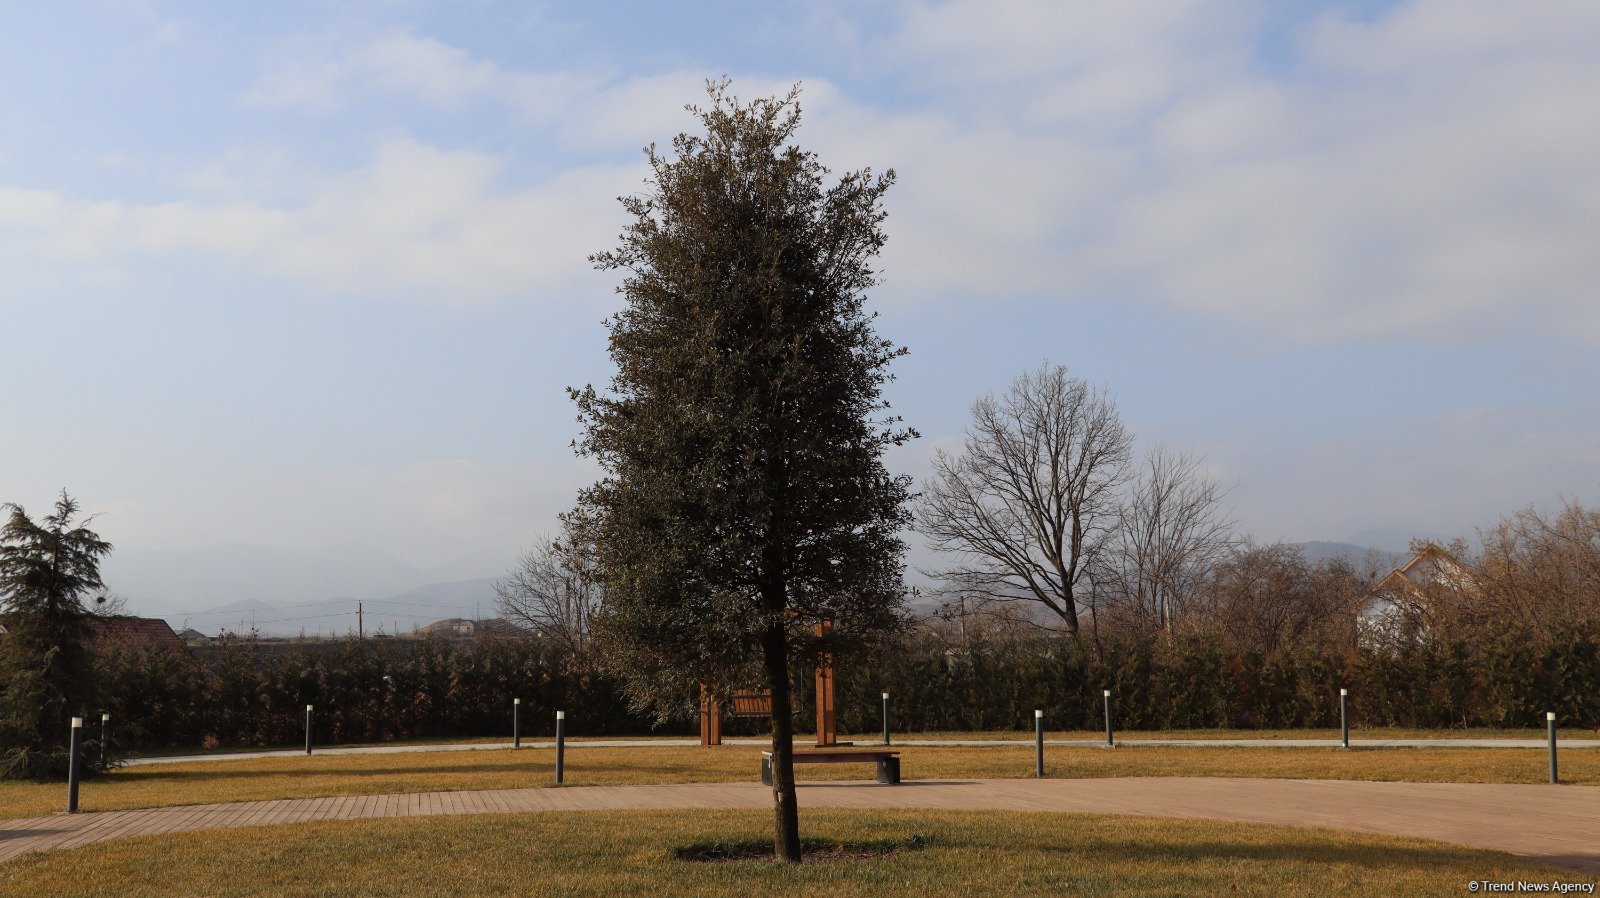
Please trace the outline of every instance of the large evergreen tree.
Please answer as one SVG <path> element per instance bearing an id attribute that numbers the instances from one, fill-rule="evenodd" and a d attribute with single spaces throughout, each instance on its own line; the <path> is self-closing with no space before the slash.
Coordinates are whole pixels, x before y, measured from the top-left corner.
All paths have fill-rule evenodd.
<path id="1" fill-rule="evenodd" d="M 581 511 L 604 583 L 605 599 L 597 624 L 637 706 L 683 706 L 697 683 L 771 688 L 776 854 L 789 862 L 801 856 L 793 772 L 791 672 L 895 626 L 902 597 L 902 540 L 909 479 L 889 475 L 880 459 L 885 449 L 916 436 L 888 414 L 881 392 L 891 362 L 906 351 L 877 336 L 863 296 L 877 281 L 872 261 L 884 244 L 882 200 L 894 173 L 850 172 L 833 182 L 815 156 L 788 143 L 801 119 L 797 93 L 741 104 L 724 81 L 709 84 L 710 104 L 691 108 L 706 132 L 674 138 L 672 159 L 647 148 L 650 192 L 621 200 L 632 219 L 615 249 L 592 258 L 599 270 L 624 270 L 625 308 L 607 322 L 616 374 L 604 394 L 591 387 L 574 393 L 586 430 L 577 447 L 602 463 L 607 475 L 581 495 Z M 821 621 L 833 621 L 831 633 L 817 635 Z"/>
<path id="2" fill-rule="evenodd" d="M 95 691 L 87 645 L 89 613 L 82 600 L 91 591 L 103 588 L 98 565 L 112 547 L 77 519 L 78 504 L 63 491 L 53 513 L 36 522 L 16 504 L 0 506 L 7 518 L 0 532 L 0 618 L 7 632 L 0 639 L 0 778 L 39 778 L 65 775 L 70 717 L 86 715 L 93 706 Z M 87 752 L 86 758 L 97 758 L 98 752 Z"/>

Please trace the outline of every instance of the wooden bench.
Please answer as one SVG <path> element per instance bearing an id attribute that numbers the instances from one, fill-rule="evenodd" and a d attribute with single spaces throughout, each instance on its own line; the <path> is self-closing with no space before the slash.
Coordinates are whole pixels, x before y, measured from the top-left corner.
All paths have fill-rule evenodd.
<path id="1" fill-rule="evenodd" d="M 738 718 L 765 718 L 771 716 L 771 694 L 769 689 L 761 692 L 735 692 L 732 696 L 731 716 Z"/>
<path id="2" fill-rule="evenodd" d="M 900 782 L 900 751 L 884 749 L 836 748 L 832 749 L 796 750 L 793 759 L 795 764 L 872 762 L 876 764 L 877 782 L 896 786 Z M 761 782 L 765 785 L 772 785 L 772 751 L 762 752 Z"/>

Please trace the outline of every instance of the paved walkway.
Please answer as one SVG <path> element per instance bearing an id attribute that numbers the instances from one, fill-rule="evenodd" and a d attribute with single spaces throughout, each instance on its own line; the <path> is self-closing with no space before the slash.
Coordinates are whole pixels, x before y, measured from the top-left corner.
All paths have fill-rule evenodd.
<path id="1" fill-rule="evenodd" d="M 1439 739 L 1351 739 L 1351 748 L 1545 748 L 1548 742 L 1541 738 L 1443 738 Z M 1171 739 L 1134 737 L 1116 740 L 1121 745 L 1251 748 L 1291 747 L 1334 747 L 1340 744 L 1337 739 Z M 511 742 L 484 742 L 315 748 L 316 754 L 337 755 L 381 754 L 511 749 Z M 122 762 L 128 766 L 302 756 L 303 749 L 257 751 L 134 758 Z M 1021 747 L 1034 745 L 1032 739 L 895 739 L 894 746 L 994 747 Z M 689 739 L 587 739 L 567 741 L 565 748 L 695 746 L 700 742 Z M 1559 749 L 1600 749 L 1600 739 L 1561 739 Z M 1101 747 L 1104 739 L 1088 740 L 1046 739 L 1048 746 Z M 554 749 L 554 741 L 525 740 L 522 745 L 524 749 Z M 766 739 L 724 739 L 724 745 L 767 745 Z M 878 745 L 875 741 L 856 744 Z"/>
<path id="2" fill-rule="evenodd" d="M 898 787 L 858 783 L 801 784 L 800 801 L 804 807 L 937 809 L 1119 813 L 1332 828 L 1435 839 L 1483 849 L 1503 851 L 1600 875 L 1600 787 L 1492 784 L 1441 784 L 1222 778 L 1125 778 L 1121 779 L 910 781 Z M 611 809 L 771 809 L 771 790 L 754 783 L 544 788 L 297 799 L 92 813 L 0 821 L 0 861 L 32 851 L 70 848 L 111 839 L 186 831 L 329 820 L 507 812 L 583 811 Z"/>

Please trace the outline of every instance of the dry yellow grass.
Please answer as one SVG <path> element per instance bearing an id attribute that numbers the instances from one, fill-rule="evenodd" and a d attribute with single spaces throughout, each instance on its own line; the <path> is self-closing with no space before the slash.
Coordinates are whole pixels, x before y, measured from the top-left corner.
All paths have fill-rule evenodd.
<path id="1" fill-rule="evenodd" d="M 355 755 L 316 755 L 155 765 L 127 768 L 83 784 L 80 807 L 87 811 L 285 798 L 553 786 L 554 752 L 548 748 Z M 1114 750 L 1089 747 L 1048 747 L 1047 774 L 1053 777 L 1160 776 L 1225 776 L 1454 782 L 1542 782 L 1546 776 L 1545 757 L 1539 749 L 1395 749 L 1159 747 L 1126 744 Z M 716 749 L 676 746 L 638 748 L 568 747 L 565 780 L 572 785 L 749 781 L 758 775 L 760 746 L 728 745 Z M 904 777 L 911 779 L 1024 777 L 1033 775 L 1032 746 L 968 748 L 901 746 Z M 66 789 L 61 784 L 0 783 L 0 819 L 39 816 L 63 809 Z M 1568 750 L 1561 759 L 1564 782 L 1600 785 L 1600 750 Z M 801 766 L 800 779 L 864 779 L 872 776 L 871 764 Z"/>
<path id="2" fill-rule="evenodd" d="M 1116 729 L 1115 734 L 1117 741 L 1165 740 L 1170 739 L 1267 741 L 1285 739 L 1313 739 L 1333 741 L 1340 739 L 1340 731 L 1336 728 L 1320 729 L 1270 730 L 1214 729 L 1149 731 Z M 1435 730 L 1399 728 L 1351 728 L 1351 740 L 1492 739 L 1544 739 L 1547 733 L 1542 729 L 1496 729 L 1486 728 Z M 1007 739 L 1030 740 L 1033 732 L 1008 731 L 980 733 L 939 731 L 919 733 L 893 734 L 896 740 L 937 739 L 957 740 L 968 739 Z M 1046 731 L 1046 739 L 1102 741 L 1105 733 L 1101 730 Z M 1600 739 L 1600 730 L 1562 729 L 1559 736 L 1564 739 Z M 881 731 L 841 737 L 863 741 L 881 741 Z"/>
<path id="3" fill-rule="evenodd" d="M 1208 729 L 1188 730 L 1116 730 L 1117 741 L 1142 741 L 1156 739 L 1245 740 L 1315 739 L 1333 741 L 1340 737 L 1337 728 L 1322 729 L 1272 730 Z M 1352 740 L 1473 739 L 1544 739 L 1545 730 L 1490 728 L 1459 729 L 1355 728 L 1350 731 Z M 1033 739 L 1032 731 L 1007 730 L 1003 731 L 942 731 L 894 732 L 894 741 L 939 740 L 1010 740 L 1024 742 Z M 505 744 L 510 742 L 510 733 L 503 735 L 453 739 L 443 738 L 393 741 L 380 743 L 341 743 L 338 747 L 367 747 L 452 744 Z M 696 738 L 692 735 L 633 735 L 629 736 L 568 736 L 568 744 L 614 741 L 681 741 Z M 145 757 L 193 754 L 248 753 L 261 750 L 253 747 L 220 750 L 192 747 L 185 749 L 168 749 L 132 752 L 131 757 Z M 1052 740 L 1103 741 L 1103 730 L 1047 731 L 1046 737 Z M 1580 729 L 1562 728 L 1562 739 L 1600 739 L 1600 729 Z M 881 740 L 881 730 L 857 734 L 841 734 L 839 739 L 870 743 Z M 544 743 L 553 740 L 550 735 L 530 736 L 524 737 L 527 743 Z M 759 736 L 731 735 L 727 739 L 739 741 L 763 738 Z"/>
<path id="4" fill-rule="evenodd" d="M 771 813 L 690 811 L 504 815 L 340 822 L 148 837 L 26 857 L 0 866 L 0 893 L 15 898 L 157 898 L 161 896 L 368 896 L 629 895 L 809 894 L 835 896 L 1049 895 L 1088 894 L 1322 896 L 1462 895 L 1469 880 L 1588 881 L 1587 877 L 1498 854 L 1424 841 L 1343 832 L 1208 822 L 1077 815 L 953 812 L 816 810 L 801 818 L 806 835 L 844 843 L 923 838 L 923 847 L 879 857 L 821 861 L 790 868 L 769 862 L 693 863 L 674 859 L 672 848 L 701 840 L 769 838 Z"/>

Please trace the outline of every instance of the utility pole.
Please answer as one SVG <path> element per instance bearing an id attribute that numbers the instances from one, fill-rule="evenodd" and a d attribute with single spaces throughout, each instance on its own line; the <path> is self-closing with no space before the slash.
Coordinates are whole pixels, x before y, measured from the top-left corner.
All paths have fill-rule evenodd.
<path id="1" fill-rule="evenodd" d="M 364 641 L 364 628 L 363 607 L 363 603 L 358 600 L 358 641 Z"/>

